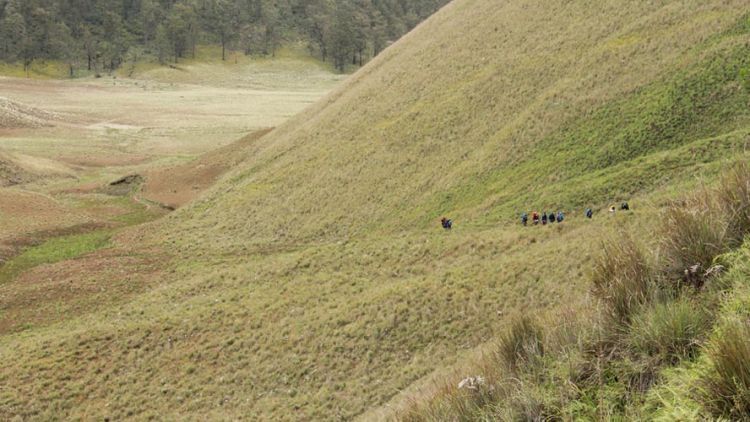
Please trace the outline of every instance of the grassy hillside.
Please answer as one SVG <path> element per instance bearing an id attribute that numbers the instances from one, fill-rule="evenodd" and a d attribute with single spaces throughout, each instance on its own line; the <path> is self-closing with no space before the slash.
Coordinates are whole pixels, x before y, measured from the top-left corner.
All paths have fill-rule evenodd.
<path id="1" fill-rule="evenodd" d="M 750 342 L 747 337 L 750 321 L 747 314 L 750 225 L 750 166 L 746 157 L 726 169 L 716 186 L 704 187 L 669 205 L 662 215 L 664 224 L 653 225 L 653 237 L 645 241 L 629 229 L 603 242 L 589 276 L 595 305 L 543 316 L 521 315 L 511 325 L 472 362 L 405 403 L 397 414 L 398 419 L 410 421 L 467 420 L 747 420 L 750 409 L 748 358 L 750 354 Z"/>
<path id="2" fill-rule="evenodd" d="M 586 277 L 600 238 L 617 226 L 648 234 L 662 208 L 678 192 L 716 175 L 729 158 L 741 154 L 750 138 L 750 93 L 748 88 L 750 9 L 745 1 L 687 1 L 625 2 L 456 0 L 359 71 L 329 96 L 268 135 L 237 152 L 247 158 L 201 198 L 159 222 L 112 240 L 171 256 L 155 277 L 132 268 L 133 283 L 148 293 L 135 294 L 101 267 L 87 266 L 86 283 L 96 280 L 114 297 L 126 290 L 128 300 L 113 300 L 109 310 L 63 314 L 55 323 L 16 313 L 14 319 L 39 321 L 24 331 L 3 334 L 0 363 L 0 415 L 37 418 L 74 417 L 239 418 L 285 420 L 350 419 L 384 405 L 439 368 L 452 365 L 468 352 L 495 338 L 516 313 L 537 314 L 564 307 L 577 310 L 590 304 Z M 570 217 L 563 225 L 522 229 L 515 225 L 519 212 L 565 209 Z M 582 220 L 580 210 L 591 205 L 598 210 L 624 198 L 632 202 L 635 212 Z M 440 231 L 437 221 L 442 214 L 456 219 L 451 233 Z M 86 290 L 70 301 L 85 300 Z"/>

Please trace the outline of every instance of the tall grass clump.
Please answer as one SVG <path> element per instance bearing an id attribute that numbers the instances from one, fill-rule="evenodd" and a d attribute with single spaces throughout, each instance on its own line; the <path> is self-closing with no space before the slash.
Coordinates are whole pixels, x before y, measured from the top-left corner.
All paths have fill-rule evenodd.
<path id="1" fill-rule="evenodd" d="M 670 279 L 686 282 L 699 288 L 702 284 L 705 272 L 711 267 L 716 257 L 740 245 L 743 239 L 750 231 L 750 166 L 744 161 L 735 164 L 724 173 L 717 188 L 701 191 L 684 203 L 671 205 L 665 212 L 663 221 L 661 254 L 664 261 L 665 275 Z"/>
<path id="2" fill-rule="evenodd" d="M 707 354 L 711 363 L 710 369 L 701 376 L 701 401 L 706 409 L 715 417 L 727 418 L 731 420 L 750 420 L 750 322 L 734 320 L 727 323 L 712 341 L 707 350 Z"/>
<path id="3" fill-rule="evenodd" d="M 713 195 L 708 192 L 702 192 L 685 204 L 673 204 L 665 211 L 663 220 L 661 250 L 664 261 L 664 272 L 667 279 L 685 282 L 700 287 L 703 272 L 712 265 L 714 258 L 728 250 L 731 242 L 727 221 L 720 209 Z"/>
<path id="4" fill-rule="evenodd" d="M 711 327 L 710 318 L 700 305 L 689 300 L 679 300 L 674 302 L 660 303 L 634 316 L 629 331 L 628 342 L 631 350 L 637 354 L 655 357 L 660 363 L 677 364 L 681 359 L 694 357 L 700 345 L 700 340 Z"/>
<path id="5" fill-rule="evenodd" d="M 727 171 L 723 175 L 716 193 L 716 197 L 725 217 L 728 221 L 728 230 L 733 242 L 737 244 L 741 243 L 744 237 L 750 233 L 750 164 L 746 161 L 740 161 L 734 165 Z"/>
<path id="6" fill-rule="evenodd" d="M 413 422 L 424 421 L 470 421 L 496 418 L 496 413 L 512 415 L 511 419 L 534 419 L 534 415 L 545 415 L 544 405 L 534 396 L 535 384 L 533 375 L 543 367 L 544 345 L 544 333 L 538 322 L 526 315 L 514 318 L 507 329 L 490 349 L 471 365 L 476 375 L 468 377 L 454 377 L 456 381 L 439 383 L 428 397 L 421 397 L 411 401 L 405 409 L 396 416 L 396 420 Z"/>
<path id="7" fill-rule="evenodd" d="M 634 311 L 648 300 L 651 294 L 652 278 L 652 272 L 648 262 L 647 256 L 642 249 L 629 234 L 623 233 L 610 239 L 602 244 L 600 253 L 594 262 L 592 274 L 593 294 L 604 303 L 608 314 L 617 322 L 628 322 Z"/>
<path id="8" fill-rule="evenodd" d="M 411 400 L 407 408 L 402 412 L 394 417 L 394 420 L 405 422 L 420 422 L 449 420 L 454 421 L 476 421 L 483 412 L 483 408 L 496 401 L 494 397 L 494 389 L 484 385 L 469 389 L 459 389 L 455 384 L 445 382 L 429 397 Z"/>
<path id="9" fill-rule="evenodd" d="M 531 317 L 524 315 L 513 320 L 509 328 L 500 338 L 497 350 L 497 361 L 504 363 L 509 370 L 516 371 L 527 365 L 532 364 L 544 355 L 543 332 L 540 326 Z"/>

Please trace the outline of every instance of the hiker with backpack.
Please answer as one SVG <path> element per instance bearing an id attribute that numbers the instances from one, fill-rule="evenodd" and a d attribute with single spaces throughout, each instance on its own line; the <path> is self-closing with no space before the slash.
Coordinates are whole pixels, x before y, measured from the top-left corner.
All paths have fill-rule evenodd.
<path id="1" fill-rule="evenodd" d="M 522 224 L 524 227 L 527 226 L 528 220 L 528 215 L 525 211 L 521 216 L 521 220 Z"/>
<path id="2" fill-rule="evenodd" d="M 538 225 L 539 223 L 540 218 L 538 212 L 534 211 L 532 215 L 532 220 L 534 225 Z"/>
<path id="3" fill-rule="evenodd" d="M 548 220 L 550 224 L 555 223 L 556 221 L 555 213 L 554 212 L 550 212 L 548 216 Z"/>
<path id="4" fill-rule="evenodd" d="M 445 218 L 447 217 L 442 217 L 441 219 L 441 223 L 442 227 L 446 230 L 451 230 L 452 228 L 452 220 Z"/>
<path id="5" fill-rule="evenodd" d="M 546 212 L 542 212 L 542 218 L 541 216 L 542 224 L 542 225 L 546 225 L 548 220 L 548 217 Z"/>
<path id="6" fill-rule="evenodd" d="M 630 210 L 628 202 L 623 202 L 621 206 L 621 210 L 625 211 L 629 211 Z"/>
<path id="7" fill-rule="evenodd" d="M 564 219 L 564 215 L 562 211 L 558 211 L 556 219 L 557 218 L 557 223 L 562 223 Z"/>
<path id="8" fill-rule="evenodd" d="M 588 219 L 592 219 L 593 215 L 593 210 L 591 208 L 587 208 L 585 214 Z"/>

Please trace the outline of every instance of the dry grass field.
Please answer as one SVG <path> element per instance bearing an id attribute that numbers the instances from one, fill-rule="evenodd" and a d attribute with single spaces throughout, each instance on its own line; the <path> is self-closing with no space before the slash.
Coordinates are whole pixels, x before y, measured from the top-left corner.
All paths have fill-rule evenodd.
<path id="1" fill-rule="evenodd" d="M 167 183 L 170 189 L 193 193 L 180 196 L 180 204 L 197 194 L 195 175 L 191 171 L 195 157 L 232 143 L 247 134 L 280 124 L 306 107 L 334 86 L 342 77 L 305 58 L 296 58 L 290 53 L 274 62 L 245 60 L 237 65 L 200 61 L 181 69 L 153 69 L 127 77 L 109 76 L 98 79 L 67 80 L 0 78 L 0 197 L 0 247 L 5 258 L 24 245 L 35 244 L 58 232 L 69 232 L 81 228 L 118 224 L 125 214 L 139 215 L 158 208 L 110 195 L 103 187 L 123 176 L 148 173 L 149 187 Z M 230 165 L 232 157 L 224 161 L 214 153 L 210 175 L 201 185 L 203 190 Z"/>
<path id="2" fill-rule="evenodd" d="M 41 109 L 42 85 L 52 90 L 51 108 L 75 135 L 55 139 L 50 128 L 35 128 L 33 140 L 15 129 L 0 140 L 7 151 L 61 162 L 82 173 L 78 187 L 127 174 L 160 174 L 161 183 L 146 182 L 143 194 L 118 200 L 134 206 L 164 201 L 180 208 L 162 218 L 109 234 L 105 240 L 73 235 L 52 259 L 45 251 L 20 255 L 7 283 L 0 285 L 0 417 L 28 419 L 329 420 L 404 418 L 431 420 L 483 417 L 488 420 L 536 415 L 596 419 L 595 405 L 624 396 L 615 381 L 605 396 L 570 393 L 571 406 L 556 413 L 533 413 L 536 398 L 518 413 L 504 413 L 483 396 L 470 396 L 471 411 L 464 412 L 452 378 L 441 391 L 445 374 L 476 375 L 477 366 L 466 362 L 505 338 L 508 326 L 533 327 L 518 317 L 539 318 L 553 331 L 570 319 L 584 320 L 597 309 L 589 281 L 604 239 L 628 232 L 655 247 L 662 217 L 687 190 L 709 183 L 733 160 L 745 159 L 750 136 L 750 22 L 747 1 L 527 1 L 455 0 L 321 99 L 283 124 L 284 111 L 264 121 L 236 111 L 244 107 L 275 110 L 251 93 L 281 82 L 231 82 L 230 65 L 215 73 L 222 82 L 208 82 L 200 63 L 184 63 L 184 69 L 132 69 L 132 75 L 148 80 L 88 80 L 86 86 L 57 82 L 26 82 L 11 99 Z M 521 211 L 566 211 L 565 223 L 523 228 L 517 223 Z M 97 109 L 84 116 L 68 99 L 95 91 L 127 93 L 108 106 L 104 96 L 89 100 Z M 199 196 L 175 186 L 168 176 L 184 173 Z M 243 134 L 260 128 L 278 127 L 258 140 L 250 137 L 228 146 Z M 74 193 L 77 185 L 60 179 L 44 187 Z M 626 199 L 633 211 L 610 214 L 605 209 Z M 317 94 L 304 91 L 291 96 L 300 107 Z M 442 215 L 455 219 L 452 232 L 439 228 Z M 119 109 L 138 109 L 143 118 L 117 116 Z M 50 297 L 31 284 L 39 279 L 50 292 L 69 291 Z M 623 407 L 613 406 L 606 416 L 627 418 Z M 210 148 L 224 147 L 191 163 L 187 160 Z M 591 221 L 581 215 L 588 206 L 596 212 Z M 125 221 L 140 222 L 150 218 L 125 215 Z M 291 100 L 285 92 L 267 100 Z M 26 305 L 39 301 L 41 312 Z"/>

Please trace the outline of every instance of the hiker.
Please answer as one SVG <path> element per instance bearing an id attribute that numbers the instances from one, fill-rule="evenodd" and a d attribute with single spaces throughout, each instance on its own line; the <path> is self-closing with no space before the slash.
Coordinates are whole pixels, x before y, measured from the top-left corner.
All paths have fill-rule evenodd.
<path id="1" fill-rule="evenodd" d="M 542 225 L 546 225 L 548 220 L 547 214 L 546 212 L 542 212 Z"/>
<path id="2" fill-rule="evenodd" d="M 560 223 L 564 220 L 564 215 L 562 211 L 559 211 L 557 214 L 557 222 Z"/>
<path id="3" fill-rule="evenodd" d="M 444 229 L 447 230 L 451 230 L 452 228 L 452 220 L 448 219 L 445 217 L 444 216 L 441 220 L 441 224 Z"/>
<path id="4" fill-rule="evenodd" d="M 539 216 L 538 212 L 534 211 L 532 215 L 532 220 L 534 225 L 538 225 L 539 223 Z"/>
<path id="5" fill-rule="evenodd" d="M 621 206 L 621 210 L 625 211 L 629 211 L 630 210 L 628 202 L 623 202 Z"/>
<path id="6" fill-rule="evenodd" d="M 592 219 L 593 215 L 593 210 L 591 208 L 587 208 L 589 209 L 586 209 L 586 213 L 585 214 L 588 219 Z"/>
<path id="7" fill-rule="evenodd" d="M 527 226 L 528 220 L 528 214 L 524 212 L 521 216 L 521 221 L 523 226 Z"/>
<path id="8" fill-rule="evenodd" d="M 616 212 L 616 208 L 613 204 L 613 206 L 611 206 L 609 210 L 610 214 L 614 215 Z"/>
<path id="9" fill-rule="evenodd" d="M 556 222 L 556 218 L 554 212 L 550 212 L 548 218 L 549 223 L 554 223 Z"/>

